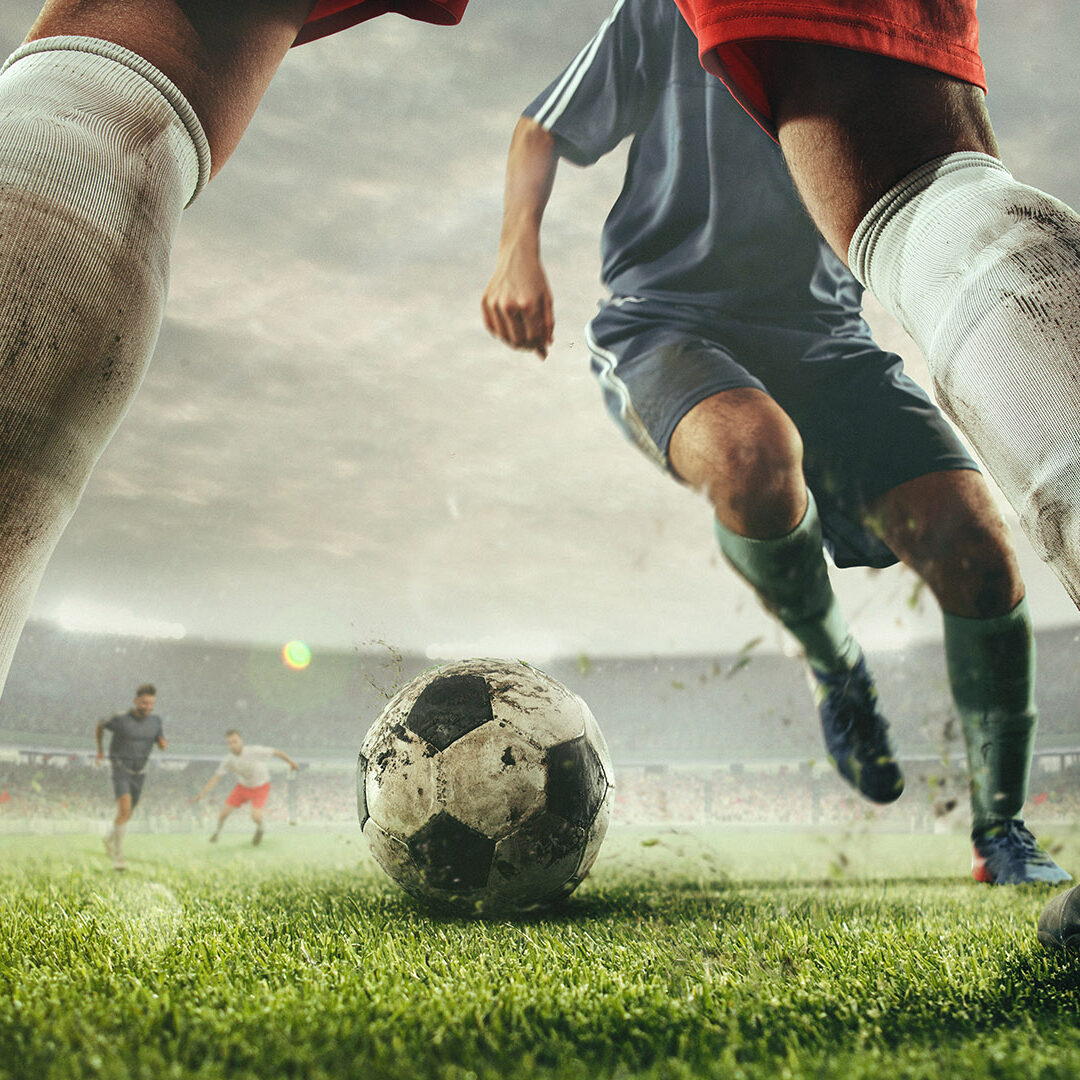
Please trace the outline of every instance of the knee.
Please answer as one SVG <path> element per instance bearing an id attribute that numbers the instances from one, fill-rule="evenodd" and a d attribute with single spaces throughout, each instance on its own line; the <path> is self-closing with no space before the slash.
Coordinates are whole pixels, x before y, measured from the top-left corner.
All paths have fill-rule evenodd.
<path id="1" fill-rule="evenodd" d="M 707 490 L 717 516 L 743 535 L 763 537 L 783 535 L 796 525 L 806 505 L 806 486 L 802 471 L 802 442 L 792 424 L 757 426 L 739 431 L 719 449 Z"/>
<path id="2" fill-rule="evenodd" d="M 946 612 L 972 618 L 989 618 L 1010 611 L 1025 592 L 1010 534 L 981 475 L 973 470 L 959 469 L 928 473 L 891 489 L 873 507 L 867 522 L 886 542 L 895 554 L 927 583 Z"/>
<path id="3" fill-rule="evenodd" d="M 793 439 L 778 439 L 756 433 L 740 433 L 723 449 L 714 483 L 725 491 L 727 500 L 733 509 L 742 513 L 752 513 L 755 506 L 763 506 L 777 502 L 788 502 L 793 491 L 801 493 L 803 488 L 801 442 L 796 434 Z"/>
<path id="4" fill-rule="evenodd" d="M 792 421 L 770 398 L 756 390 L 724 392 L 698 406 L 679 426 L 672 441 L 672 464 L 685 481 L 706 494 L 721 522 L 743 535 L 758 536 L 781 535 L 796 525 L 805 508 L 805 482 L 802 472 L 802 441 Z"/>
<path id="5" fill-rule="evenodd" d="M 1002 525 L 998 528 L 979 522 L 969 522 L 929 542 L 914 546 L 919 553 L 910 563 L 931 588 L 944 611 L 970 618 L 989 618 L 1002 615 L 1013 609 L 1024 594 L 1024 586 L 1013 547 Z"/>

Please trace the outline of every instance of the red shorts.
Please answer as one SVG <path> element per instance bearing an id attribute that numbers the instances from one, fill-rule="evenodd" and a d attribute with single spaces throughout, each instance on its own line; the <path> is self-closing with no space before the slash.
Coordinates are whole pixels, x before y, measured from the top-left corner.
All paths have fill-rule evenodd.
<path id="1" fill-rule="evenodd" d="M 722 79 L 738 100 L 756 116 L 767 121 L 770 115 L 760 73 L 739 43 L 756 39 L 784 39 L 836 46 L 888 57 L 926 67 L 986 89 L 984 69 L 978 51 L 978 27 L 974 0 L 717 0 L 675 0 L 698 39 L 702 66 Z"/>
<path id="2" fill-rule="evenodd" d="M 416 20 L 452 26 L 460 21 L 469 0 L 318 0 L 294 44 L 302 44 L 348 28 L 358 23 L 389 12 L 396 12 Z"/>
<path id="3" fill-rule="evenodd" d="M 267 783 L 254 787 L 248 787 L 241 784 L 236 785 L 225 801 L 227 805 L 237 808 L 250 800 L 254 808 L 263 808 L 267 801 L 270 793 L 271 783 Z"/>

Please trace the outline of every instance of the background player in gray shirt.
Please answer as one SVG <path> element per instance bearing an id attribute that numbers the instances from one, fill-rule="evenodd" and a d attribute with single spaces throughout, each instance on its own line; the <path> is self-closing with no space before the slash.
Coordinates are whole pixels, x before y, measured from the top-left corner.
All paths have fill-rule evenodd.
<path id="1" fill-rule="evenodd" d="M 838 566 L 908 564 L 929 585 L 943 609 L 951 689 L 963 723 L 972 783 L 974 875 L 994 883 L 1067 879 L 1018 818 L 1025 796 L 1036 720 L 1031 622 L 1011 539 L 977 467 L 926 394 L 903 373 L 901 359 L 878 348 L 861 316 L 861 288 L 817 233 L 798 201 L 779 151 L 699 62 L 696 41 L 672 4 L 661 0 L 619 0 L 608 19 L 560 76 L 524 112 L 510 146 L 504 220 L 496 269 L 482 300 L 487 329 L 510 345 L 546 355 L 554 331 L 553 299 L 538 251 L 541 223 L 560 157 L 587 166 L 632 136 L 623 188 L 605 223 L 602 240 L 603 280 L 612 294 L 586 329 L 592 362 L 609 410 L 631 441 L 674 476 L 708 496 L 722 553 L 804 648 L 829 754 L 844 777 L 875 802 L 895 800 L 903 786 L 866 662 L 837 605 L 821 550 L 824 543 Z"/>
<path id="2" fill-rule="evenodd" d="M 113 859 L 114 869 L 126 869 L 122 846 L 127 824 L 141 796 L 148 759 L 155 745 L 163 750 L 167 747 L 161 717 L 154 712 L 156 689 L 152 684 L 143 684 L 136 688 L 132 709 L 97 723 L 95 731 L 98 764 L 104 760 L 103 734 L 107 729 L 111 734 L 108 755 L 111 767 L 116 810 L 113 828 L 105 838 L 106 851 Z"/>

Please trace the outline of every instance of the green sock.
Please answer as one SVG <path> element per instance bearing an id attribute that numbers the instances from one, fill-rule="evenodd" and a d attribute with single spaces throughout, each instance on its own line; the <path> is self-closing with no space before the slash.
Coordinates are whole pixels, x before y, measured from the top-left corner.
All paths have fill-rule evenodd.
<path id="1" fill-rule="evenodd" d="M 971 790 L 973 832 L 1018 815 L 1025 801 L 1037 719 L 1034 696 L 1035 648 L 1028 605 L 1025 598 L 1008 614 L 988 619 L 973 619 L 944 613 L 945 647 L 950 684 L 963 729 Z"/>
<path id="2" fill-rule="evenodd" d="M 718 521 L 714 522 L 716 535 L 721 551 L 732 566 L 754 589 L 766 609 L 778 618 L 803 646 L 809 663 L 819 671 L 834 672 L 850 670 L 861 656 L 861 650 L 850 634 L 831 586 L 823 553 L 821 526 L 812 494 L 808 492 L 808 507 L 802 520 L 789 534 L 773 539 L 753 539 L 734 533 Z"/>

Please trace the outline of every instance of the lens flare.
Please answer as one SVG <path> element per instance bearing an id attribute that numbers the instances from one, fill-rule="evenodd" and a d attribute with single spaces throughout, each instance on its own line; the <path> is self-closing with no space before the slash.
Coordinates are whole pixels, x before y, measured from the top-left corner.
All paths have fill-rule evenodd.
<path id="1" fill-rule="evenodd" d="M 293 640 L 286 643 L 281 650 L 282 661 L 288 669 L 299 671 L 307 668 L 311 662 L 312 656 L 310 648 L 303 642 L 298 640 Z"/>

